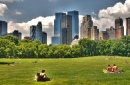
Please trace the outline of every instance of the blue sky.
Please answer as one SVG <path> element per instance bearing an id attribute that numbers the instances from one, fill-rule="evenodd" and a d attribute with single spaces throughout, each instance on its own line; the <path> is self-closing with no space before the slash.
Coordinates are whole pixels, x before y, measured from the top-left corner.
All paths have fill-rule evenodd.
<path id="1" fill-rule="evenodd" d="M 53 36 L 54 24 L 54 16 L 56 12 L 65 12 L 75 10 L 79 11 L 80 16 L 79 17 L 79 26 L 82 21 L 82 17 L 85 15 L 89 14 L 91 15 L 94 22 L 94 25 L 98 26 L 99 30 L 104 30 L 109 27 L 112 26 L 114 26 L 114 19 L 118 17 L 122 17 L 125 20 L 126 17 L 130 17 L 130 0 L 0 0 L 0 19 L 8 22 L 8 32 L 12 32 L 14 30 L 18 30 L 23 33 L 23 36 L 29 36 L 29 29 L 30 25 L 36 25 L 38 21 L 41 21 L 43 25 L 43 31 L 47 32 L 48 34 L 48 44 L 51 43 L 51 37 Z"/>

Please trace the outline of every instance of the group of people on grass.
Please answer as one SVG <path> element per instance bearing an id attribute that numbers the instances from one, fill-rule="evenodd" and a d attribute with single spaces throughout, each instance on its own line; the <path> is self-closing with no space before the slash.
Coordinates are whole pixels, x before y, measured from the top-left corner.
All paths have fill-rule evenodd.
<path id="1" fill-rule="evenodd" d="M 112 67 L 109 65 L 107 67 L 107 72 L 113 72 L 117 73 L 118 71 L 118 69 L 116 65 L 114 63 Z"/>
<path id="2" fill-rule="evenodd" d="M 42 73 L 37 73 L 35 76 L 35 80 L 38 81 L 50 81 L 50 78 L 47 77 L 45 73 L 45 72 L 44 68 L 41 72 Z"/>
<path id="3" fill-rule="evenodd" d="M 120 73 L 125 71 L 122 70 L 118 71 L 118 69 L 116 65 L 117 64 L 113 64 L 113 66 L 108 65 L 107 68 L 107 73 Z"/>

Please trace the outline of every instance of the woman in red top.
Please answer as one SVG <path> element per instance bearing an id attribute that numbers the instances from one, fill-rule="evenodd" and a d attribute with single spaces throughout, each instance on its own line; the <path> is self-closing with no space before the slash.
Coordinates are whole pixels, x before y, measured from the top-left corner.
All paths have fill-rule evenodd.
<path id="1" fill-rule="evenodd" d="M 107 71 L 108 72 L 112 72 L 112 67 L 109 65 L 108 64 Z"/>

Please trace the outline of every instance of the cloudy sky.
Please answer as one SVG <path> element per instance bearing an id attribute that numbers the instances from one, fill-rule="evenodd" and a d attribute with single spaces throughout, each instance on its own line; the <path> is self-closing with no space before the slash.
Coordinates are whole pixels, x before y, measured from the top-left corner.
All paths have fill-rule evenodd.
<path id="1" fill-rule="evenodd" d="M 114 22 L 115 18 L 120 17 L 124 19 L 124 27 L 126 27 L 125 20 L 126 17 L 130 17 L 130 0 L 0 0 L 0 20 L 3 20 L 8 22 L 8 33 L 12 32 L 14 30 L 18 30 L 21 32 L 23 37 L 25 36 L 29 36 L 29 28 L 31 25 L 35 25 L 39 22 L 37 21 L 41 21 L 43 26 L 43 31 L 47 32 L 48 34 L 48 44 L 52 43 L 51 42 L 51 37 L 53 36 L 55 13 L 58 12 L 64 12 L 76 10 L 79 11 L 79 26 L 82 21 L 82 17 L 88 14 L 90 14 L 91 15 L 95 26 L 99 26 L 97 27 L 101 30 L 99 31 L 104 30 L 109 27 L 112 26 L 114 27 Z"/>

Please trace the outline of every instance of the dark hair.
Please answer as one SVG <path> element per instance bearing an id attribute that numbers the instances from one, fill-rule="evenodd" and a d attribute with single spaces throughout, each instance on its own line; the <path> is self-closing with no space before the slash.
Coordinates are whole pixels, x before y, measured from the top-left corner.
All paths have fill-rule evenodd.
<path id="1" fill-rule="evenodd" d="M 40 76 L 40 73 L 37 73 L 37 76 Z"/>
<path id="2" fill-rule="evenodd" d="M 109 64 L 108 66 L 110 66 Z"/>
<path id="3" fill-rule="evenodd" d="M 113 66 L 116 66 L 116 64 L 113 64 Z"/>
<path id="4" fill-rule="evenodd" d="M 44 70 L 42 70 L 42 73 L 46 71 Z"/>

